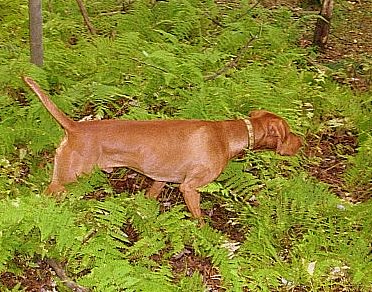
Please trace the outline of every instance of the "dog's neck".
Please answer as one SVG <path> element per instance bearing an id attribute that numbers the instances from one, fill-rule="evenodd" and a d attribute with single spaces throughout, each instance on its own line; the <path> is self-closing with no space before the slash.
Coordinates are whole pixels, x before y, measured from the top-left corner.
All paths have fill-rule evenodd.
<path id="1" fill-rule="evenodd" d="M 247 148 L 248 150 L 252 150 L 254 146 L 255 140 L 253 127 L 251 121 L 247 118 L 248 119 L 244 119 L 248 133 L 248 144 Z"/>

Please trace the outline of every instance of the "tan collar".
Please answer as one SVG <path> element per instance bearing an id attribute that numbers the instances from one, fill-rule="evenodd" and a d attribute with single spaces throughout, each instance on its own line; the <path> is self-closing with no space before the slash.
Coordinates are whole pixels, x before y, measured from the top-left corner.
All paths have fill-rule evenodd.
<path id="1" fill-rule="evenodd" d="M 248 144 L 247 148 L 250 150 L 252 150 L 254 146 L 255 140 L 253 127 L 251 121 L 247 118 L 248 119 L 244 119 L 244 121 L 246 125 L 248 133 Z"/>

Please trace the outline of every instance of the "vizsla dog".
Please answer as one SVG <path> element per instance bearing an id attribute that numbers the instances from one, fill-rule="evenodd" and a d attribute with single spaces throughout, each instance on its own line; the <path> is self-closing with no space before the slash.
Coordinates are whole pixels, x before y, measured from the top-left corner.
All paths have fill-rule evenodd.
<path id="1" fill-rule="evenodd" d="M 287 122 L 275 114 L 261 110 L 253 111 L 248 119 L 220 121 L 186 120 L 166 120 L 144 121 L 109 120 L 76 122 L 69 118 L 61 111 L 57 107 L 31 78 L 24 76 L 24 80 L 37 95 L 48 111 L 64 129 L 66 134 L 56 152 L 53 178 L 46 192 L 57 193 L 65 190 L 64 185 L 75 181 L 79 175 L 89 173 L 96 166 L 107 172 L 111 172 L 114 167 L 128 167 L 153 179 L 154 183 L 147 193 L 148 197 L 157 198 L 166 182 L 179 183 L 187 206 L 190 211 L 195 218 L 201 218 L 200 195 L 197 189 L 211 182 L 219 176 L 230 159 L 246 148 L 254 150 L 273 150 L 282 155 L 295 155 L 302 144 L 301 139 L 291 132 Z"/>

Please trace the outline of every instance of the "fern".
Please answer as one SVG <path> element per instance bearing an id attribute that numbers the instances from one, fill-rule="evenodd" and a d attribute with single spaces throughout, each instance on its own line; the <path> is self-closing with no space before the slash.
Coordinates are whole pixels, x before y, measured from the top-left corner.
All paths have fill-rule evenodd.
<path id="1" fill-rule="evenodd" d="M 181 291 L 187 291 L 185 290 L 192 292 L 201 292 L 205 291 L 205 288 L 202 282 L 202 278 L 200 274 L 201 273 L 196 272 L 195 271 L 191 277 L 184 277 L 180 280 L 179 289 Z"/>
<path id="2" fill-rule="evenodd" d="M 239 162 L 231 162 L 223 173 L 217 180 L 223 182 L 224 187 L 230 190 L 232 195 L 235 200 L 240 200 L 236 197 L 238 196 L 241 198 L 246 198 L 244 201 L 252 194 L 254 190 L 256 190 L 260 187 L 259 180 L 250 173 L 246 171 L 246 164 Z"/>
<path id="3" fill-rule="evenodd" d="M 330 195 L 324 187 L 316 186 L 310 182 L 305 183 L 302 177 L 288 181 L 278 180 L 272 187 L 265 198 L 267 202 L 258 212 L 253 213 L 249 208 L 242 212 L 252 228 L 249 236 L 240 250 L 242 256 L 251 258 L 249 265 L 252 270 L 251 276 L 254 283 L 261 283 L 261 286 L 248 285 L 253 289 L 261 288 L 266 289 L 271 286 L 275 287 L 279 285 L 278 280 L 281 276 L 290 281 L 305 284 L 311 281 L 313 285 L 322 285 L 322 281 L 315 283 L 311 277 L 303 277 L 293 272 L 293 266 L 298 266 L 298 269 L 306 270 L 307 266 L 304 266 L 300 259 L 306 258 L 308 263 L 317 261 L 319 274 L 326 274 L 332 266 L 341 265 L 342 258 L 347 261 L 345 257 L 350 251 L 350 239 L 347 235 L 352 227 L 348 223 L 348 215 L 343 213 L 337 208 L 338 200 Z M 292 263 L 292 269 L 284 257 L 286 245 L 291 245 L 292 252 L 289 256 Z M 340 255 L 331 261 L 328 252 L 321 251 L 326 241 L 330 251 Z M 358 237 L 362 237 L 361 241 L 368 240 L 360 231 Z M 263 245 L 253 245 L 255 241 L 263 242 Z M 261 269 L 263 262 L 266 268 Z M 276 196 L 271 196 L 274 191 Z M 359 245 L 360 241 L 354 244 Z"/>
<path id="4" fill-rule="evenodd" d="M 241 291 L 244 281 L 241 279 L 239 271 L 240 259 L 236 258 L 230 258 L 229 252 L 227 248 L 223 247 L 224 239 L 221 235 L 217 233 L 209 227 L 205 226 L 197 231 L 194 236 L 196 237 L 192 245 L 196 253 L 211 258 L 212 262 L 218 269 L 222 276 L 222 280 L 225 287 L 232 291 Z"/>
<path id="5" fill-rule="evenodd" d="M 230 161 L 224 171 L 215 182 L 205 188 L 201 191 L 207 191 L 223 199 L 226 203 L 226 208 L 239 212 L 242 206 L 248 209 L 251 202 L 261 190 L 271 186 L 270 181 L 274 182 L 284 176 L 298 175 L 299 161 L 295 158 L 284 158 L 271 153 L 265 153 L 257 154 L 247 153 L 244 160 Z M 288 164 L 288 159 L 290 160 L 290 164 Z"/>
<path id="6" fill-rule="evenodd" d="M 109 261 L 105 260 L 96 262 L 96 267 L 92 269 L 91 273 L 88 275 L 83 277 L 78 283 L 92 287 L 93 287 L 99 291 L 115 291 L 124 289 L 127 291 L 154 291 L 154 289 L 162 289 L 168 291 L 176 290 L 169 278 L 170 271 L 166 269 L 160 269 L 157 271 L 152 271 L 143 267 L 130 264 L 127 260 L 122 259 L 110 260 Z"/>
<path id="7" fill-rule="evenodd" d="M 231 115 L 227 99 L 216 92 L 215 88 L 210 88 L 201 88 L 200 92 L 196 92 L 192 95 L 188 101 L 181 109 L 179 113 L 180 116 L 190 119 L 194 118 L 199 119 L 222 119 L 227 117 Z"/>
<path id="8" fill-rule="evenodd" d="M 156 27 L 161 29 L 171 34 L 181 40 L 187 40 L 193 38 L 197 38 L 201 32 L 201 24 L 207 25 L 204 22 L 209 22 L 205 17 L 206 12 L 214 9 L 215 5 L 212 1 L 207 1 L 202 4 L 196 1 L 191 1 L 183 0 L 177 2 L 173 1 L 165 3 L 160 3 L 154 7 L 154 14 L 156 17 Z"/>
<path id="9" fill-rule="evenodd" d="M 350 187 L 353 186 L 357 189 L 358 187 L 363 188 L 368 192 L 372 187 L 372 138 L 370 135 L 368 139 L 360 144 L 357 155 L 349 159 L 352 165 L 345 174 L 345 178 L 346 182 Z"/>
<path id="10" fill-rule="evenodd" d="M 169 212 L 163 214 L 157 215 L 155 208 L 154 202 L 146 200 L 141 196 L 137 196 L 134 198 L 128 198 L 124 208 L 119 206 L 118 202 L 123 199 L 115 199 L 112 203 L 111 200 L 99 204 L 100 210 L 97 219 L 104 224 L 108 226 L 115 226 L 120 227 L 125 221 L 130 220 L 132 225 L 141 233 L 141 239 L 132 246 L 124 248 L 126 256 L 139 263 L 146 262 L 146 258 L 159 252 L 164 249 L 171 247 L 171 251 L 167 256 L 181 252 L 184 248 L 186 244 L 192 244 L 196 251 L 212 258 L 215 265 L 219 267 L 226 285 L 237 291 L 242 287 L 242 283 L 239 279 L 238 270 L 239 263 L 235 260 L 229 259 L 229 251 L 218 246 L 223 243 L 221 235 L 217 234 L 212 230 L 207 228 L 199 229 L 189 221 L 179 221 L 185 215 L 179 212 L 179 208 L 174 208 Z M 121 272 L 132 275 L 130 276 L 118 274 L 122 277 L 120 281 L 114 280 L 115 286 L 118 283 L 123 287 L 130 289 L 130 284 L 128 284 L 128 277 L 135 277 L 137 268 L 134 266 L 128 266 L 128 263 L 123 262 L 124 267 L 123 271 L 118 268 Z M 96 279 L 96 283 L 105 283 L 110 279 L 99 281 L 99 277 L 107 277 L 107 273 L 96 274 L 96 268 L 94 268 L 91 275 L 82 281 L 82 283 Z M 143 280 L 149 285 L 145 287 L 152 287 L 151 280 L 153 277 L 157 278 L 158 272 L 153 273 L 146 270 L 147 277 Z M 112 233 L 114 240 L 118 240 L 117 233 Z M 115 277 L 116 272 L 112 272 L 110 278 Z M 161 272 L 169 273 L 168 268 Z M 163 275 L 162 281 L 168 277 Z M 165 281 L 164 285 L 171 287 Z M 106 269 L 104 266 L 99 269 Z"/>
<path id="11" fill-rule="evenodd" d="M 121 289 L 151 291 L 155 285 L 162 287 L 168 291 L 172 291 L 174 287 L 170 280 L 171 274 L 169 269 L 162 267 L 153 271 L 143 267 L 131 264 L 122 258 L 130 258 L 137 263 L 146 262 L 144 259 L 158 252 L 166 247 L 168 241 L 177 243 L 183 240 L 181 233 L 184 235 L 179 229 L 179 215 L 172 220 L 171 218 L 180 212 L 178 210 L 159 216 L 157 211 L 157 207 L 154 201 L 148 200 L 139 195 L 134 198 L 124 199 L 125 207 L 121 206 L 123 199 L 119 198 L 97 204 L 96 219 L 101 227 L 106 226 L 109 231 L 106 241 L 111 242 L 107 247 L 102 249 L 102 242 L 98 241 L 98 246 L 94 243 L 101 237 L 96 235 L 90 241 L 84 253 L 93 252 L 96 258 L 92 272 L 81 280 L 81 284 L 87 284 L 92 285 L 99 290 Z M 121 229 L 127 220 L 131 220 L 133 225 L 140 233 L 142 238 L 131 247 L 126 246 L 127 240 Z M 183 248 L 183 244 L 175 250 L 178 252 Z M 92 250 L 91 245 L 97 246 L 98 250 Z M 116 249 L 112 250 L 112 246 L 116 246 Z M 109 252 L 110 249 L 115 252 Z M 98 256 L 102 253 L 102 257 Z M 110 261 L 108 257 L 112 258 Z"/>
<path id="12" fill-rule="evenodd" d="M 4 265 L 13 257 L 16 252 L 23 254 L 28 254 L 32 256 L 36 253 L 43 256 L 47 255 L 65 254 L 74 253 L 78 247 L 79 239 L 85 234 L 85 229 L 78 227 L 74 224 L 75 220 L 75 214 L 71 211 L 61 206 L 57 206 L 54 202 L 47 198 L 31 197 L 28 196 L 21 199 L 7 200 L 3 200 L 0 207 L 3 215 L 0 224 L 3 231 L 0 238 L 2 249 L 5 253 L 1 253 L 2 257 L 2 264 L 1 269 L 4 270 Z M 53 240 L 56 244 L 50 244 Z"/>

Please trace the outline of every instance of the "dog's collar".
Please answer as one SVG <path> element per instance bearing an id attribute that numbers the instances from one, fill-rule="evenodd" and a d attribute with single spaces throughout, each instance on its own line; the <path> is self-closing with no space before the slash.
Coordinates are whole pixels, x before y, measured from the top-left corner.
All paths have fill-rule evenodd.
<path id="1" fill-rule="evenodd" d="M 254 146 L 255 140 L 253 127 L 251 121 L 247 118 L 248 119 L 244 119 L 248 133 L 248 147 L 247 145 L 248 150 L 252 150 Z"/>

